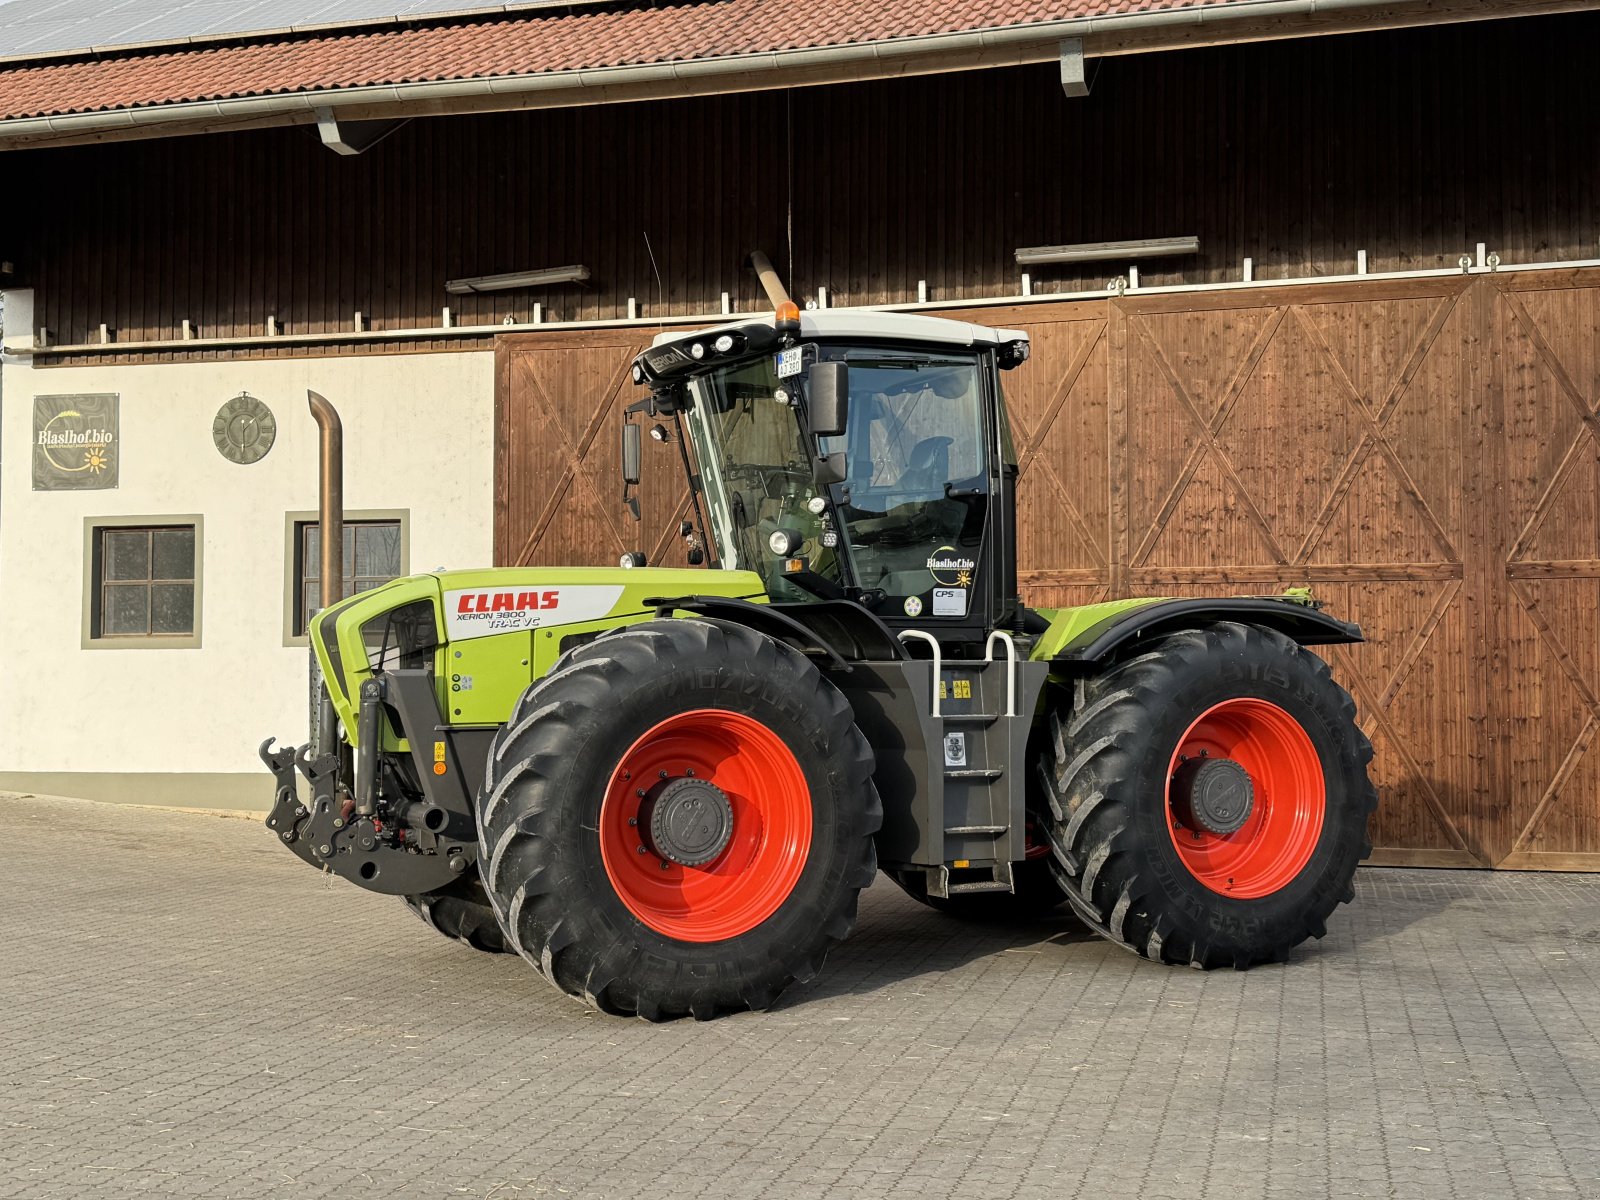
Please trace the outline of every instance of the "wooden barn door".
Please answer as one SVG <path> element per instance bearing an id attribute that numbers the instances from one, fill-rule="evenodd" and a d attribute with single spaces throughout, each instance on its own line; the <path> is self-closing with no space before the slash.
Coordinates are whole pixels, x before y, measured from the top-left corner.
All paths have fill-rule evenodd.
<path id="1" fill-rule="evenodd" d="M 1503 502 L 1492 511 L 1503 587 L 1494 619 L 1492 652 L 1481 668 L 1495 682 L 1502 708 L 1492 793 L 1500 802 L 1502 867 L 1600 870 L 1600 596 L 1600 272 L 1510 274 L 1483 280 L 1481 300 L 1485 353 L 1476 365 L 1487 401 L 1485 418 L 1498 432 L 1495 461 L 1483 464 L 1503 481 Z"/>
<path id="2" fill-rule="evenodd" d="M 1600 870 L 1600 275 L 1532 273 L 1212 292 L 952 312 L 963 320 L 1030 331 L 1033 361 L 1003 378 L 1021 460 L 1019 550 L 1022 583 L 1029 602 L 1045 607 L 1136 594 L 1267 594 L 1309 583 L 1336 614 L 1361 623 L 1368 643 L 1327 652 L 1373 743 L 1381 805 L 1373 824 L 1374 862 Z M 644 548 L 653 562 L 683 562 L 676 531 L 689 503 L 675 452 L 646 453 L 645 522 L 636 526 L 622 509 L 615 460 L 621 408 L 635 395 L 625 371 L 645 336 L 608 331 L 507 337 L 499 347 L 496 542 L 499 563 L 610 563 L 625 549 Z"/>
<path id="3" fill-rule="evenodd" d="M 511 335 L 496 339 L 495 560 L 498 565 L 615 565 L 623 552 L 643 549 L 651 565 L 685 565 L 685 547 L 677 532 L 690 503 L 676 446 L 662 447 L 647 440 L 640 496 L 643 520 L 635 522 L 622 503 L 619 450 L 623 409 L 644 395 L 630 380 L 631 360 L 648 344 L 651 334 L 630 329 Z"/>
<path id="4" fill-rule="evenodd" d="M 1493 690 L 1473 666 L 1488 650 L 1480 631 L 1492 556 L 1478 522 L 1493 490 L 1469 468 L 1480 451 L 1463 397 L 1463 350 L 1471 339 L 1471 307 L 1463 304 L 1467 278 L 1373 286 L 1333 286 L 1121 300 L 1113 306 L 1120 357 L 1112 420 L 1114 587 L 1116 594 L 1273 592 L 1308 583 L 1338 616 L 1360 623 L 1369 641 L 1326 654 L 1342 683 L 1353 693 L 1375 752 L 1372 770 L 1382 801 L 1371 831 L 1379 860 L 1446 865 L 1490 865 L 1497 857 L 1494 815 L 1483 802 Z"/>

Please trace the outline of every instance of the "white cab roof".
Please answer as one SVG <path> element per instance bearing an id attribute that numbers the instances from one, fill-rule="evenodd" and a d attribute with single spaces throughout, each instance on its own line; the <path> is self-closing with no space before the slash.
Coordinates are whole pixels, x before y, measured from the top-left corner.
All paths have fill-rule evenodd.
<path id="1" fill-rule="evenodd" d="M 992 329 L 971 323 L 924 315 L 856 309 L 828 310 L 806 310 L 801 312 L 801 337 L 806 338 L 918 341 L 958 347 L 986 347 L 1029 338 L 1025 331 Z M 749 315 L 712 328 L 691 332 L 669 332 L 658 335 L 652 342 L 653 346 L 672 344 L 753 324 L 773 325 L 775 316 L 769 312 Z"/>

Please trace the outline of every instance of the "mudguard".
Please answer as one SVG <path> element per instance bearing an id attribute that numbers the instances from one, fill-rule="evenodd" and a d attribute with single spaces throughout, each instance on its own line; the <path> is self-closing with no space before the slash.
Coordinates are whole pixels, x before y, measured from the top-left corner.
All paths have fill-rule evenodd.
<path id="1" fill-rule="evenodd" d="M 1225 620 L 1271 628 L 1306 646 L 1359 643 L 1364 639 L 1359 627 L 1321 612 L 1306 595 L 1294 594 L 1278 597 L 1186 598 L 1139 598 L 1040 613 L 1051 623 L 1030 656 L 1068 669 L 1097 664 L 1111 658 L 1132 642 L 1155 634 Z"/>

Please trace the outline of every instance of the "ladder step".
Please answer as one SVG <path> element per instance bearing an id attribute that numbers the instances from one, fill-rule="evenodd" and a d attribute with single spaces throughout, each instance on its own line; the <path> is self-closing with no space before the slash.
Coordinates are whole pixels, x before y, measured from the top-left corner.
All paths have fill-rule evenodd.
<path id="1" fill-rule="evenodd" d="M 986 713 L 946 713 L 941 715 L 944 721 L 951 723 L 970 724 L 991 724 L 999 719 L 998 714 Z"/>
<path id="2" fill-rule="evenodd" d="M 974 836 L 998 836 L 1008 832 L 1008 826 L 1000 825 L 972 825 L 945 828 L 945 835 Z"/>
<path id="3" fill-rule="evenodd" d="M 947 888 L 950 895 L 965 893 L 986 892 L 1009 892 L 1013 889 L 1005 883 L 997 881 L 982 881 L 966 883 L 952 884 Z"/>
<path id="4" fill-rule="evenodd" d="M 992 780 L 999 779 L 1003 774 L 1003 770 L 999 768 L 966 768 L 962 769 L 948 769 L 943 773 L 947 779 L 977 779 Z"/>

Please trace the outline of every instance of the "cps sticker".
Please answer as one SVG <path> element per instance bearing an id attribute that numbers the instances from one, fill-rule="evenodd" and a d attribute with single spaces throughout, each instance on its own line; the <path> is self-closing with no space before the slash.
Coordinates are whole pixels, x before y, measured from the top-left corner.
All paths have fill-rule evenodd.
<path id="1" fill-rule="evenodd" d="M 910 617 L 915 617 L 920 616 L 923 610 L 923 603 L 920 597 L 914 595 L 906 598 L 903 605 L 903 609 L 905 614 Z"/>

